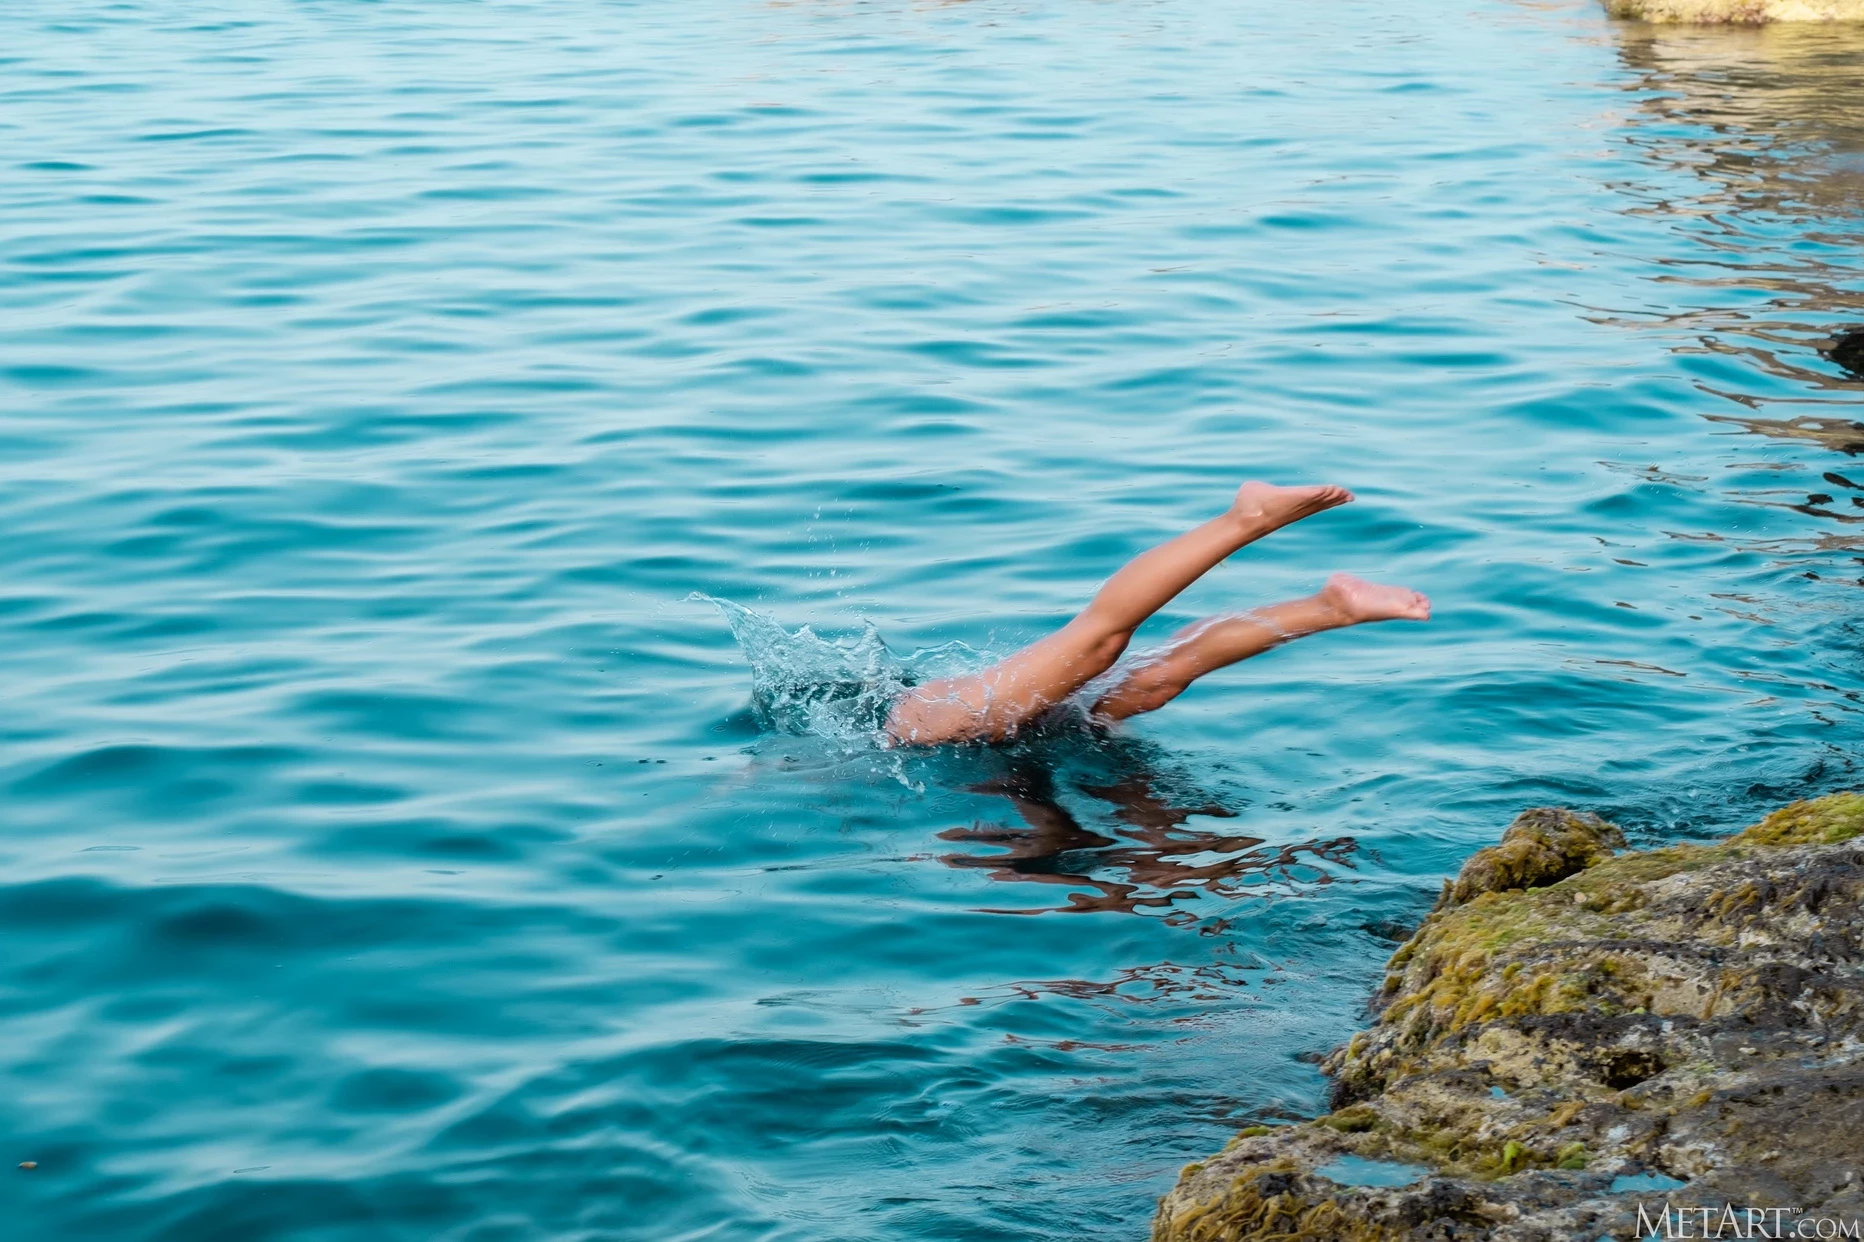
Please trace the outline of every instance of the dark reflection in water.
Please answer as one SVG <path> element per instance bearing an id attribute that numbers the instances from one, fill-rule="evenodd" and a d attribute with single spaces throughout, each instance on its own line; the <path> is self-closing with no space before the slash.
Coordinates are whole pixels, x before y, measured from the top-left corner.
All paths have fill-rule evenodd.
<path id="1" fill-rule="evenodd" d="M 955 1007 L 989 1005 L 1018 1000 L 1034 1000 L 1046 995 L 1079 1000 L 1116 999 L 1129 1003 L 1234 1001 L 1237 989 L 1278 982 L 1276 968 L 1259 962 L 1213 962 L 1198 964 L 1160 963 L 1120 969 L 1106 980 L 1065 979 L 1027 980 L 1003 984 L 981 994 L 960 997 Z M 1126 1045 L 1065 1039 L 1044 1042 L 1045 1046 L 1061 1049 L 1092 1047 L 1110 1050 L 1136 1049 L 1144 1045 Z M 938 1011 L 917 1007 L 909 1012 L 915 1017 Z M 1227 922 L 1209 930 L 1216 935 L 1228 926 Z"/>
<path id="2" fill-rule="evenodd" d="M 1823 406 L 1856 407 L 1864 397 L 1864 382 L 1830 356 L 1845 332 L 1864 319 L 1864 31 L 1846 28 L 1681 29 L 1619 25 L 1620 56 L 1639 75 L 1631 86 L 1642 95 L 1625 138 L 1661 175 L 1616 187 L 1640 201 L 1631 211 L 1672 219 L 1703 248 L 1699 256 L 1657 259 L 1665 270 L 1659 282 L 1685 287 L 1665 300 L 1686 304 L 1655 322 L 1702 333 L 1685 351 L 1741 359 L 1778 384 L 1729 385 L 1708 379 L 1704 388 L 1756 411 L 1771 404 L 1814 408 L 1777 417 L 1729 417 L 1727 421 L 1764 435 L 1805 441 L 1852 456 L 1864 448 L 1864 426 Z M 1674 187 L 1694 182 L 1700 193 L 1679 199 Z"/>
<path id="3" fill-rule="evenodd" d="M 1260 836 L 1212 831 L 1192 824 L 1193 819 L 1235 819 L 1240 811 L 1169 772 L 1150 747 L 1116 736 L 1079 748 L 1037 743 L 1000 752 L 1001 771 L 968 785 L 971 792 L 1005 798 L 1021 823 L 977 822 L 938 833 L 940 840 L 994 847 L 991 853 L 951 852 L 940 857 L 949 867 L 981 870 L 994 880 L 1050 884 L 1070 888 L 1063 905 L 985 911 L 1011 914 L 1125 912 L 1167 909 L 1205 894 L 1226 900 L 1260 893 L 1269 888 L 1329 883 L 1331 866 L 1350 866 L 1356 843 L 1350 835 L 1271 846 Z M 1200 922 L 1189 910 L 1172 909 L 1164 918 L 1176 926 Z M 1081 814 L 1098 814 L 1099 830 L 1082 825 Z M 1224 929 L 1220 920 L 1203 929 L 1214 934 Z M 1078 812 L 1067 804 L 1076 798 L 1087 804 Z"/>

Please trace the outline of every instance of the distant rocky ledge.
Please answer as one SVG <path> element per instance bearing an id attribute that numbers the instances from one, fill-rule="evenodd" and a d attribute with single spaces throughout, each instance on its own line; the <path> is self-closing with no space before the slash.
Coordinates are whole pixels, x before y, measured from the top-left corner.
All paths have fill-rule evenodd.
<path id="1" fill-rule="evenodd" d="M 1762 24 L 1780 22 L 1864 22 L 1864 0 L 1605 0 L 1607 10 L 1614 17 L 1642 20 L 1657 23 L 1727 24 Z"/>
<path id="2" fill-rule="evenodd" d="M 1854 1236 L 1864 1213 L 1864 794 L 1846 793 L 1794 804 L 1721 843 L 1614 854 L 1625 842 L 1617 829 L 1593 816 L 1545 808 L 1521 814 L 1499 843 L 1472 856 L 1418 931 L 1391 958 L 1375 1024 L 1330 1057 L 1335 1112 L 1303 1124 L 1247 1128 L 1218 1156 L 1186 1168 L 1155 1217 L 1154 1242 L 1254 1242 L 1269 1239 L 1339 1242 L 1547 1242 L 1640 1236 L 1637 1212 L 1663 1236 L 1796 1237 L 1792 1232 L 1706 1232 L 1702 1212 L 1753 1211 L 1791 1231 L 1796 1220 L 1840 1222 L 1845 1232 L 1805 1232 L 1804 1237 Z"/>

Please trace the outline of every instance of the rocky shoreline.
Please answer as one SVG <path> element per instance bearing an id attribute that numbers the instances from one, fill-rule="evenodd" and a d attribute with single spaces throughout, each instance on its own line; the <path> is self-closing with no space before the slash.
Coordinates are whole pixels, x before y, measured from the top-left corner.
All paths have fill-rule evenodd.
<path id="1" fill-rule="evenodd" d="M 1666 24 L 1721 24 L 1754 25 L 1774 23 L 1819 23 L 1864 21 L 1864 0 L 1604 0 L 1607 11 L 1612 17 Z"/>
<path id="2" fill-rule="evenodd" d="M 1154 1242 L 1250 1242 L 1267 1239 L 1354 1242 L 1558 1242 L 1624 1237 L 1672 1212 L 1735 1213 L 1750 1232 L 1707 1232 L 1707 1221 L 1662 1236 L 1777 1237 L 1793 1232 L 1751 1232 L 1755 1213 L 1789 1231 L 1797 1220 L 1835 1222 L 1844 1230 L 1803 1236 L 1856 1236 L 1864 1205 L 1864 795 L 1846 793 L 1794 804 L 1720 843 L 1625 853 L 1619 830 L 1592 816 L 1547 808 L 1523 813 L 1495 846 L 1473 855 L 1419 930 L 1391 958 L 1375 1025 L 1329 1057 L 1334 1112 L 1300 1125 L 1248 1128 L 1211 1160 L 1187 1167 L 1154 1218 Z"/>

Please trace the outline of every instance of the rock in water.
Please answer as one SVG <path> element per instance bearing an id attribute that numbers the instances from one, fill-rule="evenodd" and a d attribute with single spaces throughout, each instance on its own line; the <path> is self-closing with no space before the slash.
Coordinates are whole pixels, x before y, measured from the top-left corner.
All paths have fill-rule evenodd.
<path id="1" fill-rule="evenodd" d="M 1781 22 L 1847 22 L 1864 21 L 1864 0 L 1604 0 L 1610 16 L 1659 23 L 1754 25 Z"/>
<path id="2" fill-rule="evenodd" d="M 1823 352 L 1837 364 L 1855 375 L 1864 377 L 1864 329 L 1854 329 L 1841 334 Z"/>
<path id="3" fill-rule="evenodd" d="M 1436 907 L 1440 910 L 1465 903 L 1482 893 L 1541 887 L 1553 884 L 1608 858 L 1627 844 L 1620 830 L 1593 815 L 1552 808 L 1536 808 L 1522 813 L 1506 831 L 1499 844 L 1479 851 L 1466 862 L 1454 883 L 1447 880 Z"/>
<path id="4" fill-rule="evenodd" d="M 1248 1128 L 1214 1159 L 1187 1168 L 1155 1217 L 1154 1242 L 1250 1242 L 1274 1238 L 1376 1242 L 1546 1242 L 1635 1235 L 1639 1205 L 1652 1222 L 1672 1204 L 1697 1209 L 1791 1208 L 1807 1216 L 1864 1222 L 1864 1184 L 1858 1155 L 1864 1112 L 1864 794 L 1841 794 L 1790 806 L 1722 843 L 1610 855 L 1617 831 L 1589 816 L 1538 810 L 1519 818 L 1499 846 L 1476 855 L 1418 932 L 1391 958 L 1376 1025 L 1330 1057 L 1335 1112 L 1298 1126 Z"/>

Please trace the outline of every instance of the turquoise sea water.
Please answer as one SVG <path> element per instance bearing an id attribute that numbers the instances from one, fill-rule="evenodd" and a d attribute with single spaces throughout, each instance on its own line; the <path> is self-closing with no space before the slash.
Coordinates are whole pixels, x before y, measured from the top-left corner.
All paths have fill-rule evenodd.
<path id="1" fill-rule="evenodd" d="M 0 10 L 0 1163 L 9 1238 L 214 1242 L 1138 1239 L 1158 1193 L 1241 1124 L 1312 1113 L 1326 1092 L 1311 1058 L 1351 1032 L 1395 930 L 1521 807 L 1550 801 L 1608 813 L 1644 842 L 1728 829 L 1782 799 L 1855 782 L 1864 564 L 1864 391 L 1815 348 L 1864 309 L 1864 37 L 1835 31 L 1655 32 L 1605 22 L 1589 3 L 842 2 L 476 3 L 272 0 L 174 5 L 72 2 Z M 1004 652 L 1065 619 L 1127 555 L 1215 512 L 1244 477 L 1346 482 L 1362 500 L 1244 552 L 1154 625 L 1306 591 L 1336 567 L 1428 590 L 1437 620 L 1323 636 L 1226 672 L 1108 741 L 1063 734 L 1005 749 L 900 756 L 753 711 L 752 678 L 953 645 L 931 659 Z M 754 610 L 749 653 L 699 593 Z"/>

